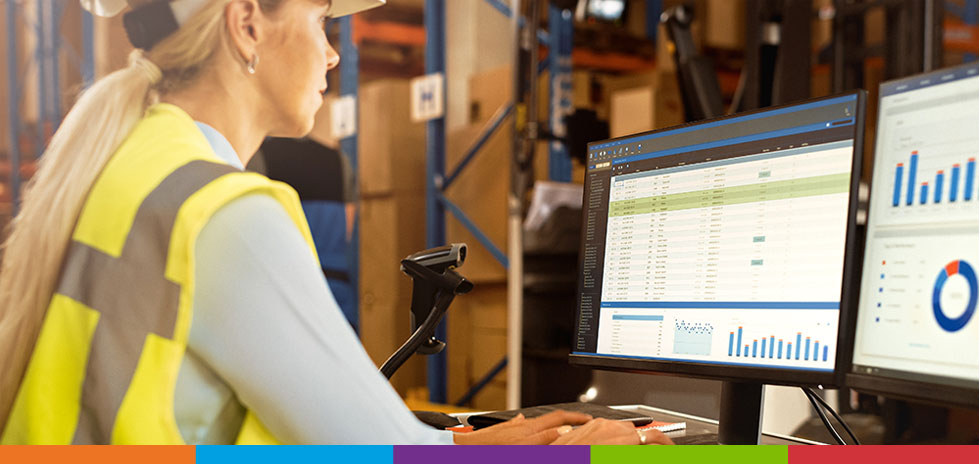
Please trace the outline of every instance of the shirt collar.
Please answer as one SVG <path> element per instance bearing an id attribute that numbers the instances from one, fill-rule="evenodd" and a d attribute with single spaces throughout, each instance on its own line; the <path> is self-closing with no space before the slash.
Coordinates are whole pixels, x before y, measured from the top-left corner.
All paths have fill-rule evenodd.
<path id="1" fill-rule="evenodd" d="M 244 166 L 229 141 L 218 131 L 212 127 L 200 121 L 195 121 L 195 123 L 204 135 L 215 154 L 224 161 L 237 169 L 244 170 Z"/>

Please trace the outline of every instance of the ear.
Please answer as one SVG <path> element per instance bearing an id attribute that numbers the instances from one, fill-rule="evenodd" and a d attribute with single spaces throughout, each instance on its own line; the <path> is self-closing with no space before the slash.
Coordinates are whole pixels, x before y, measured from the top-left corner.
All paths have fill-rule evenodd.
<path id="1" fill-rule="evenodd" d="M 240 58 L 247 63 L 255 53 L 258 43 L 264 38 L 265 30 L 265 23 L 263 14 L 256 0 L 233 0 L 225 7 L 225 19 L 230 38 L 233 51 L 237 52 Z"/>

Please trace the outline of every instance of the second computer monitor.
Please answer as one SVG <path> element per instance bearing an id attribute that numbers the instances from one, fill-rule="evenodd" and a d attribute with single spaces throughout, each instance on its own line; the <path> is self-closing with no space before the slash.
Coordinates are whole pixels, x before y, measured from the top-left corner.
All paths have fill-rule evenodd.
<path id="1" fill-rule="evenodd" d="M 976 162 L 979 150 L 979 64 L 971 64 L 888 82 L 881 85 L 876 148 L 862 286 L 853 358 L 853 369 L 847 383 L 861 390 L 921 400 L 979 408 L 979 323 L 975 322 L 979 291 L 979 193 Z"/>
<path id="2" fill-rule="evenodd" d="M 727 380 L 782 384 L 836 384 L 848 359 L 846 302 L 851 289 L 846 283 L 852 268 L 846 246 L 854 242 L 856 190 L 859 175 L 864 99 L 862 91 L 590 144 L 585 184 L 584 217 L 576 333 L 571 363 L 604 368 L 660 372 Z"/>

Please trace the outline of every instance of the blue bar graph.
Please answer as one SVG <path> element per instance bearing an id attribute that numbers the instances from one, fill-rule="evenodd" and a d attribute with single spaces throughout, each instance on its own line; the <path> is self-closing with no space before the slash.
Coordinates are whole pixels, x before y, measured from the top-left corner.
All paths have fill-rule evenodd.
<path id="1" fill-rule="evenodd" d="M 964 198 L 965 201 L 971 201 L 973 196 L 973 192 L 975 184 L 974 182 L 975 178 L 976 162 L 975 158 L 970 158 L 967 163 L 965 187 Z"/>
<path id="2" fill-rule="evenodd" d="M 746 344 L 744 346 L 744 356 L 747 357 L 748 357 L 749 350 L 749 346 L 750 345 Z"/>
<path id="3" fill-rule="evenodd" d="M 737 341 L 738 345 L 737 346 L 737 356 L 740 357 L 741 355 L 741 350 L 742 338 L 743 328 L 739 326 L 738 330 L 738 334 Z"/>
<path id="4" fill-rule="evenodd" d="M 921 186 L 920 203 L 921 204 L 923 205 L 927 203 L 928 193 L 928 186 L 927 182 L 923 182 Z"/>
<path id="5" fill-rule="evenodd" d="M 910 163 L 908 177 L 908 184 L 906 194 L 906 204 L 909 206 L 913 204 L 914 188 L 915 190 L 918 156 L 918 151 L 913 151 L 910 158 Z"/>
<path id="6" fill-rule="evenodd" d="M 798 360 L 800 359 L 801 343 L 801 332 L 797 334 L 795 349 L 795 359 Z"/>
<path id="7" fill-rule="evenodd" d="M 818 361 L 819 357 L 819 341 L 815 341 L 814 345 L 813 354 L 813 359 L 814 361 Z"/>
<path id="8" fill-rule="evenodd" d="M 894 184 L 893 199 L 893 206 L 895 207 L 899 206 L 900 201 L 901 187 L 901 183 L 903 176 L 904 166 L 903 168 L 903 163 L 898 163 L 896 168 Z"/>
<path id="9" fill-rule="evenodd" d="M 780 339 L 779 342 L 778 355 L 778 359 L 782 359 L 783 340 Z"/>
<path id="10" fill-rule="evenodd" d="M 766 343 L 767 339 L 766 338 L 762 338 L 761 343 L 761 357 L 764 358 L 765 358 L 766 347 Z"/>
<path id="11" fill-rule="evenodd" d="M 824 344 L 823 351 L 823 360 L 824 362 L 828 361 L 828 346 L 825 346 Z"/>
<path id="12" fill-rule="evenodd" d="M 804 353 L 804 360 L 807 361 L 809 360 L 810 343 L 811 341 L 809 337 L 806 337 L 806 345 Z"/>
<path id="13" fill-rule="evenodd" d="M 758 340 L 754 340 L 752 344 L 752 357 L 757 357 Z"/>
<path id="14" fill-rule="evenodd" d="M 952 174 L 950 186 L 950 202 L 956 202 L 957 200 L 959 184 L 960 173 L 961 169 L 959 164 L 954 164 L 952 170 Z"/>
<path id="15" fill-rule="evenodd" d="M 792 357 L 792 343 L 790 342 L 788 343 L 787 343 L 785 355 L 786 359 L 791 359 Z"/>
<path id="16" fill-rule="evenodd" d="M 768 357 L 770 358 L 774 358 L 774 354 L 775 340 L 774 336 L 770 337 L 769 349 L 769 353 Z"/>
<path id="17" fill-rule="evenodd" d="M 942 196 L 943 190 L 944 174 L 944 170 L 939 170 L 936 175 L 935 183 L 934 200 L 935 204 L 941 203 Z"/>
<path id="18" fill-rule="evenodd" d="M 733 354 L 734 340 L 734 332 L 730 332 L 729 337 L 729 343 L 728 356 L 732 356 Z"/>

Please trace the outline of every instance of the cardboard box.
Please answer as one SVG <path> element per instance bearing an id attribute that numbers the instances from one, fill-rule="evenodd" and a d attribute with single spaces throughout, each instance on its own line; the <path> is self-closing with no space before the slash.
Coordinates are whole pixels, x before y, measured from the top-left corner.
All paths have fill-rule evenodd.
<path id="1" fill-rule="evenodd" d="M 684 122 L 682 102 L 675 76 L 671 73 L 654 72 L 634 75 L 606 80 L 605 86 L 609 101 L 610 137 L 617 137 L 676 125 Z"/>
<path id="2" fill-rule="evenodd" d="M 745 46 L 745 34 L 746 30 L 745 13 L 745 0 L 707 0 L 706 5 L 704 41 L 708 47 L 729 50 L 743 50 Z"/>
<path id="3" fill-rule="evenodd" d="M 360 335 L 365 348 L 374 362 L 379 366 L 405 342 L 410 335 L 410 313 L 411 279 L 400 271 L 400 259 L 425 248 L 425 230 L 419 217 L 424 217 L 424 196 L 416 194 L 364 199 L 359 204 L 360 222 Z M 408 388 L 425 384 L 424 361 L 419 362 L 412 360 L 399 370 L 391 382 L 400 393 L 405 394 Z"/>
<path id="4" fill-rule="evenodd" d="M 409 83 L 405 79 L 384 79 L 361 85 L 359 90 L 358 145 L 358 176 L 361 195 L 369 197 L 424 191 L 426 183 L 425 173 L 426 157 L 426 132 L 424 123 L 410 123 Z"/>
<path id="5" fill-rule="evenodd" d="M 449 397 L 452 402 L 463 396 L 507 355 L 507 288 L 505 284 L 477 284 L 475 289 L 470 293 L 457 298 L 447 317 L 449 337 L 448 356 Z M 471 404 L 473 408 L 483 410 L 505 408 L 506 376 L 505 371 L 494 377 L 488 385 L 475 396 Z"/>

